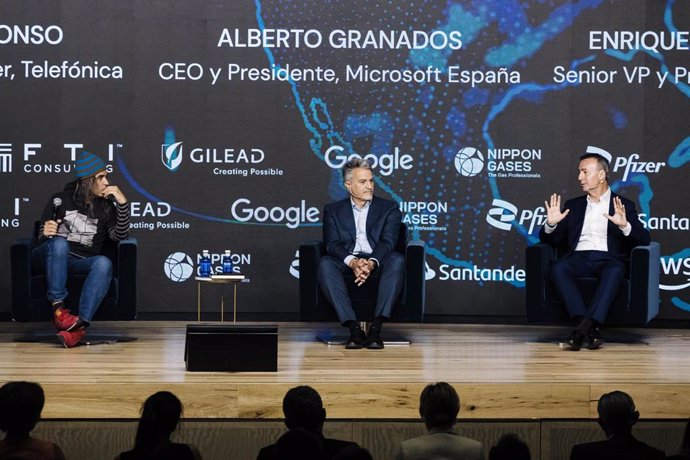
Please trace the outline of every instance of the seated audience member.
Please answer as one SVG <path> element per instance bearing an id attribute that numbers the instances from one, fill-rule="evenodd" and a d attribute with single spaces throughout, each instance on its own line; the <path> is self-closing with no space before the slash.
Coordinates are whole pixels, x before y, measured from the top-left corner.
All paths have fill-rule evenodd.
<path id="1" fill-rule="evenodd" d="M 0 459 L 47 460 L 64 460 L 65 456 L 57 445 L 49 441 L 33 438 L 29 435 L 39 420 L 45 401 L 43 389 L 36 383 L 19 381 L 17 382 L 8 382 L 0 388 L 0 430 L 6 432 L 6 437 L 0 441 Z"/>
<path id="2" fill-rule="evenodd" d="M 308 386 L 299 386 L 289 390 L 283 400 L 283 409 L 286 427 L 291 431 L 298 428 L 310 430 L 321 439 L 322 453 L 321 459 L 331 459 L 338 452 L 348 446 L 356 446 L 356 444 L 348 441 L 326 438 L 322 434 L 323 426 L 326 419 L 326 411 L 323 406 L 322 400 L 317 391 Z M 261 448 L 256 460 L 273 460 L 278 458 L 277 448 L 278 443 Z"/>
<path id="3" fill-rule="evenodd" d="M 489 455 L 489 460 L 530 460 L 531 456 L 530 455 L 529 447 L 514 434 L 510 433 L 501 437 L 496 445 L 491 448 Z"/>
<path id="4" fill-rule="evenodd" d="M 170 440 L 171 434 L 175 431 L 182 413 L 182 405 L 179 399 L 169 391 L 161 391 L 150 396 L 143 404 L 142 413 L 137 429 L 134 448 L 129 451 L 123 452 L 117 456 L 115 460 L 200 460 L 201 456 L 198 450 L 193 446 L 187 444 L 175 443 Z"/>
<path id="5" fill-rule="evenodd" d="M 288 431 L 281 436 L 275 445 L 276 458 L 279 460 L 322 460 L 322 438 L 315 432 L 306 428 L 296 428 Z"/>
<path id="6" fill-rule="evenodd" d="M 677 454 L 672 456 L 668 456 L 667 459 L 680 460 L 690 460 L 690 421 L 687 422 L 681 446 L 681 451 Z"/>
<path id="7" fill-rule="evenodd" d="M 570 460 L 595 460 L 599 459 L 614 460 L 652 460 L 665 458 L 665 453 L 638 440 L 632 434 L 632 429 L 639 418 L 639 412 L 635 410 L 633 399 L 626 393 L 619 391 L 615 391 L 600 396 L 597 409 L 599 417 L 597 421 L 607 436 L 607 440 L 576 445 L 572 448 Z"/>
<path id="8" fill-rule="evenodd" d="M 373 458 L 369 451 L 363 448 L 356 445 L 352 445 L 343 449 L 334 456 L 333 455 L 332 460 L 373 460 Z"/>
<path id="9" fill-rule="evenodd" d="M 459 435 L 453 430 L 460 408 L 460 400 L 458 394 L 452 386 L 444 382 L 427 385 L 420 395 L 420 404 L 419 411 L 428 431 L 425 435 L 404 441 L 401 445 L 395 460 L 413 460 L 446 459 L 456 458 L 466 460 L 484 460 L 482 444 L 477 441 Z"/>

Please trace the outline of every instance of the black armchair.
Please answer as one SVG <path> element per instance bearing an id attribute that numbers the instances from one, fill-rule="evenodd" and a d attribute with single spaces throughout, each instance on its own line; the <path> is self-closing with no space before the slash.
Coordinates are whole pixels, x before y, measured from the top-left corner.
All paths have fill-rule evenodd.
<path id="1" fill-rule="evenodd" d="M 660 246 L 658 242 L 652 242 L 648 245 L 635 247 L 631 251 L 628 276 L 622 281 L 614 302 L 608 313 L 607 324 L 618 326 L 643 326 L 659 314 L 659 286 Z M 552 282 L 550 271 L 551 263 L 556 260 L 563 250 L 541 243 L 526 247 L 526 296 L 527 320 L 531 323 L 563 323 L 569 320 L 567 312 Z M 586 304 L 593 297 L 598 281 L 594 278 L 582 278 L 577 281 Z"/>
<path id="2" fill-rule="evenodd" d="M 32 239 L 18 239 L 11 246 L 12 318 L 18 321 L 46 321 L 50 319 L 51 309 L 46 296 L 46 276 L 33 273 L 31 265 L 31 250 L 37 243 L 37 236 L 39 225 L 38 221 L 34 227 L 34 234 Z M 96 313 L 94 320 L 134 320 L 137 313 L 137 271 L 136 267 L 137 251 L 137 240 L 129 238 L 116 244 L 107 238 L 101 254 L 108 256 L 113 262 L 113 277 L 107 294 Z M 73 309 L 78 303 L 81 290 L 86 277 L 85 275 L 71 275 L 67 287 L 69 295 L 65 302 L 68 307 Z"/>
<path id="3" fill-rule="evenodd" d="M 405 277 L 399 301 L 393 310 L 391 321 L 396 322 L 422 322 L 424 317 L 425 299 L 425 244 L 421 241 L 409 241 L 407 227 L 401 223 L 399 243 L 396 250 L 405 256 Z M 312 241 L 299 246 L 299 267 L 300 321 L 338 321 L 336 313 L 323 296 L 320 290 L 317 279 L 317 269 L 320 257 L 325 254 L 325 246 L 322 241 Z M 351 280 L 345 279 L 358 321 L 367 322 L 372 321 L 378 287 L 378 282 L 368 282 L 359 287 L 354 282 L 354 276 Z M 378 275 L 374 271 L 371 281 L 375 280 Z"/>

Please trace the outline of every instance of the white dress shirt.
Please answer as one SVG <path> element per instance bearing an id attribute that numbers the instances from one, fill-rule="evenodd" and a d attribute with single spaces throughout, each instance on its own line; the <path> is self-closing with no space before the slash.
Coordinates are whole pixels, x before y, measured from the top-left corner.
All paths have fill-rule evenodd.
<path id="1" fill-rule="evenodd" d="M 358 254 L 362 253 L 367 254 L 371 254 L 373 250 L 368 240 L 366 233 L 366 226 L 369 208 L 370 208 L 371 201 L 367 201 L 363 207 L 358 207 L 351 198 L 351 204 L 353 211 L 356 234 L 356 239 L 355 246 L 352 252 L 354 254 Z M 344 263 L 349 266 L 349 262 L 356 257 L 354 255 L 350 255 L 345 258 Z"/>
<path id="2" fill-rule="evenodd" d="M 607 235 L 608 224 L 609 220 L 604 216 L 609 214 L 611 195 L 611 190 L 609 187 L 606 192 L 601 195 L 598 202 L 593 199 L 590 195 L 587 195 L 587 205 L 582 230 L 575 251 L 579 251 L 592 250 L 608 252 Z M 628 222 L 625 228 L 620 229 L 626 237 L 631 233 L 632 228 L 630 223 Z M 556 230 L 556 226 L 545 225 L 545 233 L 549 234 Z"/>

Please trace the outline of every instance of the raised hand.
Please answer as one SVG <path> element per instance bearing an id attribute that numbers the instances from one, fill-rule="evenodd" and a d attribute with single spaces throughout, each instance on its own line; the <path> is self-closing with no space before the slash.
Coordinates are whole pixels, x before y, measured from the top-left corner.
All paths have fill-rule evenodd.
<path id="1" fill-rule="evenodd" d="M 614 211 L 614 215 L 609 215 L 604 212 L 604 216 L 610 221 L 622 229 L 627 226 L 628 221 L 627 221 L 625 209 L 621 199 L 618 197 L 613 197 Z"/>
<path id="2" fill-rule="evenodd" d="M 545 201 L 545 207 L 547 211 L 547 224 L 551 226 L 555 226 L 565 218 L 569 214 L 570 210 L 566 208 L 565 212 L 561 212 L 561 199 L 560 195 L 554 194 L 551 195 L 549 202 Z"/>
<path id="3" fill-rule="evenodd" d="M 118 186 L 114 185 L 108 185 L 104 190 L 102 194 L 102 198 L 106 198 L 110 195 L 112 195 L 117 203 L 122 204 L 127 203 L 127 200 L 123 192 L 119 188 Z"/>

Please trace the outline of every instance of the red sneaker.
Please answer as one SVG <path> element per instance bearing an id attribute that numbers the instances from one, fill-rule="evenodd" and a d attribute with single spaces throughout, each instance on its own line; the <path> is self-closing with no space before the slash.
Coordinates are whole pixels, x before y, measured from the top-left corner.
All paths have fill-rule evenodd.
<path id="1" fill-rule="evenodd" d="M 69 309 L 66 309 L 62 307 L 57 307 L 54 311 L 52 321 L 55 327 L 60 331 L 70 331 L 76 326 L 79 321 L 79 316 L 73 315 L 71 314 Z"/>
<path id="2" fill-rule="evenodd" d="M 86 335 L 86 331 L 83 327 L 72 332 L 66 331 L 62 331 L 57 334 L 62 343 L 65 348 L 71 348 L 77 346 L 80 342 Z"/>

